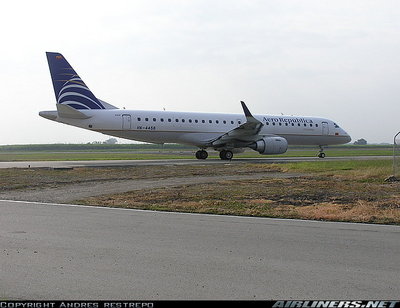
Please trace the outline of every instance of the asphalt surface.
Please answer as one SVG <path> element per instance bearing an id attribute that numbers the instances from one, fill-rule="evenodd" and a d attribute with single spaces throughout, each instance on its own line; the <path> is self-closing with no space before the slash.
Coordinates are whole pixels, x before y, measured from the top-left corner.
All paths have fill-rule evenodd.
<path id="1" fill-rule="evenodd" d="M 303 157 L 259 158 L 235 158 L 230 161 L 223 161 L 219 159 L 208 159 L 204 160 L 190 159 L 168 159 L 146 160 L 104 160 L 82 161 L 41 161 L 7 162 L 0 162 L 0 168 L 63 168 L 86 167 L 114 167 L 135 166 L 158 165 L 205 165 L 227 163 L 231 164 L 250 163 L 284 163 L 310 161 L 329 161 L 352 160 L 367 160 L 388 159 L 392 159 L 392 156 L 346 156 L 344 157 L 327 157 L 322 160 L 322 159 L 314 157 Z"/>
<path id="2" fill-rule="evenodd" d="M 23 202 L 0 201 L 0 262 L 1 266 L 0 285 L 0 298 L 5 299 L 226 299 L 393 299 L 400 295 L 400 226 L 390 226 L 241 217 L 170 213 Z"/>

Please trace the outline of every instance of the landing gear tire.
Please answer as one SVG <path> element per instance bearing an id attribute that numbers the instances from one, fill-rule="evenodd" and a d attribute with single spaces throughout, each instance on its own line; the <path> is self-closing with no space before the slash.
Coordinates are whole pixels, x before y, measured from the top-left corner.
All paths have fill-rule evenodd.
<path id="1" fill-rule="evenodd" d="M 197 151 L 195 155 L 197 159 L 207 159 L 208 155 L 208 153 L 204 150 L 201 150 Z"/>
<path id="2" fill-rule="evenodd" d="M 325 158 L 326 155 L 325 155 L 323 147 L 324 146 L 320 146 L 319 145 L 320 149 L 318 156 L 320 158 Z"/>
<path id="3" fill-rule="evenodd" d="M 233 152 L 228 150 L 222 150 L 219 155 L 222 160 L 231 160 L 233 157 Z"/>

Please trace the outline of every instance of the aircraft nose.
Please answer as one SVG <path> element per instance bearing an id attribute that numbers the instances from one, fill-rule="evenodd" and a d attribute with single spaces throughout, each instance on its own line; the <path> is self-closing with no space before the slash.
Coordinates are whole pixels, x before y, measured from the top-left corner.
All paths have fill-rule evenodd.
<path id="1" fill-rule="evenodd" d="M 351 142 L 352 138 L 351 137 L 344 129 L 340 128 L 339 132 L 336 134 L 340 135 L 341 139 L 343 141 L 343 145 L 345 143 L 347 143 Z"/>
<path id="2" fill-rule="evenodd" d="M 345 142 L 347 143 L 351 142 L 352 139 L 350 135 L 346 133 L 345 134 Z"/>

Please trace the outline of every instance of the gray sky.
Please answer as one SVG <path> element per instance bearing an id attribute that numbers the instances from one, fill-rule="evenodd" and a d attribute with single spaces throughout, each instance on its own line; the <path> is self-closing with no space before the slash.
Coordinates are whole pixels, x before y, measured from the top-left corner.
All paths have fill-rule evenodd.
<path id="1" fill-rule="evenodd" d="M 0 5 L 1 46 L 0 51 L 0 103 L 3 108 L 0 114 L 0 144 L 51 143 L 83 143 L 98 140 L 107 140 L 107 136 L 60 124 L 38 117 L 39 110 L 55 110 L 55 100 L 45 55 L 46 51 L 60 52 L 64 55 L 97 97 L 119 107 L 130 109 L 241 113 L 240 100 L 244 100 L 253 114 L 279 114 L 327 117 L 334 120 L 355 139 L 364 138 L 371 142 L 391 142 L 394 134 L 400 130 L 399 112 L 400 88 L 400 2 L 356 0 L 314 1 L 251 1 L 247 0 L 199 1 L 194 0 L 162 1 L 39 1 L 3 1 Z"/>

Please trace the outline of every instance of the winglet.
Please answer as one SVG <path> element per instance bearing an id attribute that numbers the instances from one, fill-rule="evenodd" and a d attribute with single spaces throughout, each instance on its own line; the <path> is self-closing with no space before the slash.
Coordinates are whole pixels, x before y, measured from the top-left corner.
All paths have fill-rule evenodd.
<path id="1" fill-rule="evenodd" d="M 251 113 L 246 105 L 242 100 L 241 103 L 241 104 L 246 117 L 253 117 Z"/>
<path id="2" fill-rule="evenodd" d="M 241 124 L 237 127 L 219 137 L 215 139 L 210 141 L 210 144 L 215 147 L 220 147 L 233 142 L 254 141 L 260 138 L 258 134 L 263 126 L 263 123 L 256 119 L 251 113 L 244 102 L 242 100 L 241 103 L 246 119 L 246 122 Z"/>
<path id="3" fill-rule="evenodd" d="M 246 105 L 242 100 L 241 103 L 244 113 L 246 117 L 247 122 L 252 123 L 256 123 L 263 124 L 253 116 Z"/>

